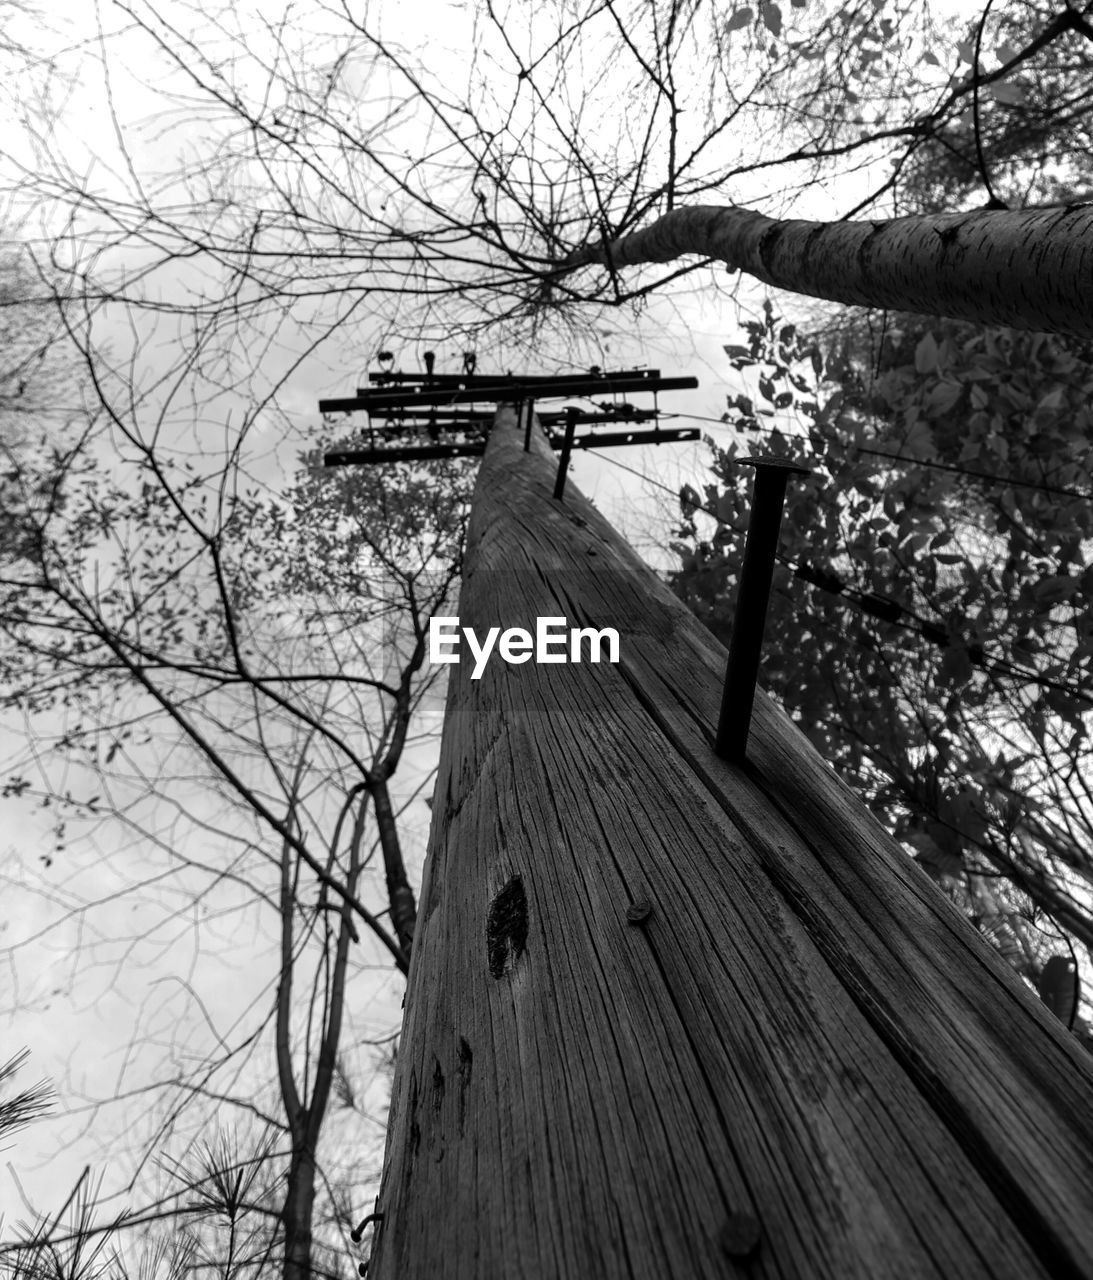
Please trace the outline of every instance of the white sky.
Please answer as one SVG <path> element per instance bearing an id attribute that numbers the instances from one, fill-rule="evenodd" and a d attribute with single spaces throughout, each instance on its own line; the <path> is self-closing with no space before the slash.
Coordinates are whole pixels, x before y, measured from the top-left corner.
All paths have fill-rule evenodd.
<path id="1" fill-rule="evenodd" d="M 171 1033 L 170 1020 L 182 1017 L 183 1003 L 172 974 L 179 973 L 179 948 L 193 952 L 196 934 L 182 927 L 173 951 L 164 952 L 158 965 L 104 969 L 101 974 L 72 973 L 71 950 L 78 933 L 74 922 L 18 960 L 24 1007 L 3 1025 L 7 1056 L 27 1045 L 32 1055 L 16 1083 L 24 1087 L 44 1075 L 52 1078 L 66 1108 L 76 1107 L 81 1093 L 111 1094 L 124 1060 L 127 1029 L 138 1011 L 172 992 L 162 1010 L 162 1034 Z M 719 419 L 727 393 L 745 389 L 730 372 L 721 345 L 736 340 L 731 307 L 708 294 L 650 301 L 642 333 L 664 337 L 639 341 L 621 319 L 605 342 L 604 365 L 654 365 L 667 375 L 694 374 L 701 384 L 697 392 L 664 394 L 661 408 Z M 675 499 L 614 464 L 619 461 L 677 490 L 684 481 L 701 487 L 709 473 L 705 445 L 576 453 L 572 479 L 645 555 L 664 545 L 679 512 Z M 0 800 L 0 817 L 9 812 L 4 890 L 4 940 L 36 930 L 55 917 L 67 894 L 106 896 L 116 875 L 132 874 L 143 856 L 140 845 L 118 851 L 116 864 L 104 868 L 91 846 L 66 852 L 68 884 L 44 876 L 49 898 L 14 885 L 38 873 L 37 854 L 49 825 L 35 827 L 24 811 Z M 36 1123 L 9 1141 L 0 1178 L 0 1213 L 5 1219 L 4 1236 L 24 1213 L 11 1170 L 39 1208 L 56 1208 L 58 1189 L 68 1189 L 85 1162 L 103 1168 L 102 1147 L 110 1145 L 120 1123 L 115 1112 L 107 1110 L 82 1134 L 64 1117 Z M 71 24 L 70 64 L 85 41 L 85 71 L 65 108 L 64 145 L 71 158 L 109 168 L 116 151 L 101 80 L 94 75 L 96 12 L 109 30 L 123 21 L 114 7 L 68 0 L 48 7 L 50 25 Z M 317 360 L 303 364 L 280 397 L 280 407 L 298 418 L 301 437 L 283 441 L 272 426 L 260 434 L 253 463 L 260 477 L 276 489 L 307 431 L 317 429 L 319 396 L 342 392 L 354 373 Z M 210 1017 L 223 1026 L 260 991 L 272 976 L 247 966 L 248 945 L 227 937 L 216 954 L 228 979 L 201 986 Z M 401 980 L 387 974 L 357 980 L 352 999 L 359 1038 L 392 1030 L 398 1025 Z M 435 2 L 427 6 L 430 57 L 460 60 L 469 28 L 464 4 Z M 142 120 L 158 110 L 158 100 L 115 63 L 111 84 L 115 110 L 124 120 Z M 801 215 L 822 217 L 838 212 L 864 190 L 864 176 L 853 182 L 813 192 Z M 408 816 L 403 836 L 413 882 L 418 885 L 429 814 L 420 801 Z M 413 47 L 420 37 L 422 6 L 389 6 L 384 30 Z M 99 931 L 132 928 L 132 904 L 125 899 L 94 917 Z M 758 286 L 743 286 L 740 297 L 745 314 L 758 315 L 764 294 Z M 158 134 L 148 129 L 136 159 L 156 167 Z M 432 758 L 419 753 L 408 760 L 405 775 L 419 777 L 432 768 Z M 678 425 L 699 425 L 724 442 L 730 433 L 712 424 L 680 419 Z M 376 1080 L 366 1049 L 357 1062 L 364 1081 Z M 261 6 L 267 19 L 292 8 L 283 3 Z M 479 372 L 495 367 L 489 353 L 479 351 Z M 172 2 L 167 8 L 182 18 L 186 6 Z M 194 951 L 194 963 L 211 963 Z"/>

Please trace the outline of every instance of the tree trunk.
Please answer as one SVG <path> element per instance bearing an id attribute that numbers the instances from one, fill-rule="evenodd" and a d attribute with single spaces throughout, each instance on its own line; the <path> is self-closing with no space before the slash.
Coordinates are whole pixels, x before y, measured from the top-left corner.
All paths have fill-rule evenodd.
<path id="1" fill-rule="evenodd" d="M 913 216 L 884 221 L 822 223 L 797 220 L 780 221 L 741 207 L 696 206 L 672 211 L 639 232 L 577 251 L 558 265 L 560 272 L 608 261 L 615 268 L 641 263 L 670 261 L 688 253 L 718 259 L 775 287 L 844 303 L 949 316 L 988 324 L 1085 336 L 1093 335 L 1093 203 L 1012 211 L 982 210 L 965 213 Z"/>
<path id="2" fill-rule="evenodd" d="M 749 1276 L 805 1280 L 1093 1277 L 1093 1061 L 886 833 L 770 699 L 757 696 L 746 766 L 727 765 L 712 751 L 726 652 L 573 487 L 551 499 L 557 464 L 537 429 L 527 454 L 512 411 L 500 411 L 475 490 L 460 606 L 461 626 L 535 629 L 536 617 L 565 615 L 569 624 L 619 630 L 619 664 L 507 665 L 495 657 L 476 682 L 467 659 L 453 669 L 378 1208 L 385 1216 L 374 1243 L 369 1280 L 421 1276 L 482 1280 Z"/>
<path id="3" fill-rule="evenodd" d="M 375 778 L 370 782 L 369 790 L 373 805 L 385 867 L 386 884 L 392 924 L 405 956 L 410 957 L 416 920 L 416 911 L 413 893 L 409 886 L 397 831 L 397 824 L 386 779 Z"/>
<path id="4" fill-rule="evenodd" d="M 285 1251 L 283 1271 L 283 1280 L 311 1280 L 312 1223 L 314 1206 L 316 1169 L 313 1154 L 307 1150 L 298 1150 L 293 1153 L 288 1185 L 289 1189 L 282 1211 L 282 1219 L 285 1231 Z"/>

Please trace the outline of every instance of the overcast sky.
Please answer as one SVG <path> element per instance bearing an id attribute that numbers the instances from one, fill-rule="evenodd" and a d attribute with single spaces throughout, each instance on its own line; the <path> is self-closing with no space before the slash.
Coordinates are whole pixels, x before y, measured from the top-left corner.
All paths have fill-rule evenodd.
<path id="1" fill-rule="evenodd" d="M 136 839 L 105 864 L 93 844 L 66 850 L 65 862 L 45 872 L 37 856 L 48 841 L 49 822 L 0 799 L 8 850 L 3 885 L 4 944 L 53 928 L 0 969 L 0 982 L 20 984 L 3 1003 L 20 1006 L 4 1023 L 5 1058 L 26 1045 L 32 1054 L 17 1083 L 24 1087 L 45 1075 L 53 1080 L 61 1102 L 57 1118 L 37 1123 L 9 1141 L 0 1176 L 0 1209 L 7 1234 L 24 1212 L 11 1169 L 38 1208 L 52 1210 L 86 1162 L 107 1173 L 102 1150 L 124 1140 L 132 1104 L 89 1113 L 80 1098 L 111 1095 L 121 1078 L 129 1089 L 145 1082 L 127 1061 L 128 1031 L 137 1015 L 154 1011 L 153 1024 L 166 1044 L 197 1015 L 178 978 L 187 971 L 197 973 L 208 1019 L 224 1034 L 252 1002 L 271 1002 L 271 973 L 247 962 L 269 940 L 273 921 L 254 912 L 230 917 L 218 937 L 215 922 L 178 919 L 174 938 L 164 929 L 140 951 L 140 965 L 130 964 L 109 941 L 110 932 L 133 933 L 134 899 L 127 897 L 88 916 L 63 917 L 79 899 L 104 900 L 142 865 L 142 844 Z M 112 108 L 127 126 L 135 161 L 156 169 L 160 99 L 143 81 L 148 75 L 142 38 L 124 35 L 125 19 L 114 6 L 70 1 L 48 7 L 61 65 L 77 73 L 57 129 L 59 142 L 72 162 L 123 175 L 101 72 L 98 22 L 107 30 Z M 723 442 L 731 433 L 703 419 L 719 419 L 728 395 L 745 388 L 730 371 L 721 346 L 739 339 L 734 308 L 692 279 L 690 292 L 651 300 L 639 330 L 620 318 L 601 334 L 605 366 L 655 365 L 666 375 L 695 375 L 700 390 L 661 396 L 662 409 L 698 416 L 695 422 Z M 572 478 L 652 563 L 670 564 L 665 548 L 679 510 L 673 495 L 685 481 L 701 487 L 707 477 L 708 451 L 702 444 L 576 454 Z M 251 438 L 250 468 L 274 491 L 288 482 L 300 447 L 320 427 L 317 400 L 349 391 L 383 337 L 364 334 L 358 368 L 337 367 L 327 355 L 302 363 L 279 395 L 279 408 L 299 426 L 297 438 L 283 439 L 275 419 Z M 355 1038 L 377 1038 L 398 1026 L 402 983 L 392 972 L 357 978 L 351 1000 Z M 430 0 L 425 61 L 465 59 L 469 27 L 465 5 Z M 798 216 L 836 216 L 866 193 L 871 176 L 864 172 L 844 183 L 815 188 L 797 207 Z M 422 37 L 422 6 L 388 5 L 383 16 L 384 33 L 416 49 Z M 421 799 L 407 812 L 404 835 L 412 879 L 417 887 L 430 814 Z M 374 1110 L 386 1088 L 365 1048 L 357 1061 Z M 433 750 L 410 756 L 401 783 L 413 787 L 432 770 Z M 738 298 L 742 316 L 759 316 L 764 291 L 744 282 Z M 507 351 L 479 350 L 478 372 L 511 368 Z M 553 351 L 532 372 L 572 371 L 564 352 Z M 213 813 L 216 798 L 180 792 L 180 802 Z M 19 726 L 7 726 L 0 748 L 23 732 Z M 213 861 L 223 852 L 212 845 L 194 852 Z M 288 5 L 261 6 L 271 22 Z M 399 353 L 403 367 L 415 367 L 415 353 Z M 100 969 L 85 962 L 91 953 L 103 958 Z M 373 1156 L 383 1132 L 372 1131 Z M 151 345 L 143 359 L 162 358 Z M 91 948 L 94 930 L 106 940 Z M 775 308 L 792 305 L 783 295 Z"/>

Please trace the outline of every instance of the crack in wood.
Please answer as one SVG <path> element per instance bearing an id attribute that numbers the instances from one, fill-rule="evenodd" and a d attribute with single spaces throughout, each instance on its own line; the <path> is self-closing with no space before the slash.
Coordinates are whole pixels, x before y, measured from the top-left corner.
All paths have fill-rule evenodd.
<path id="1" fill-rule="evenodd" d="M 407 1179 L 412 1172 L 413 1160 L 417 1153 L 420 1145 L 421 1133 L 420 1126 L 417 1119 L 418 1099 L 418 1086 L 416 1074 L 416 1070 L 411 1069 L 410 1090 L 409 1125 L 409 1159 L 407 1163 Z"/>
<path id="2" fill-rule="evenodd" d="M 473 1057 L 471 1048 L 465 1037 L 460 1037 L 458 1055 L 459 1060 L 457 1069 L 459 1078 L 458 1111 L 458 1123 L 460 1136 L 464 1135 L 466 1110 L 466 1095 L 471 1081 Z"/>
<path id="3" fill-rule="evenodd" d="M 445 1091 L 445 1084 L 444 1075 L 439 1060 L 434 1057 L 434 1070 L 432 1080 L 432 1096 L 431 1100 L 433 1109 L 438 1114 L 442 1108 Z"/>

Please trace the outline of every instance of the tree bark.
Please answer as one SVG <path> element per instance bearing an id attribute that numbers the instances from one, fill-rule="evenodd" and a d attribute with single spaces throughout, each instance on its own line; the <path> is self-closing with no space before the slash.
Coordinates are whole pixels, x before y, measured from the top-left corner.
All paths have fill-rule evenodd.
<path id="1" fill-rule="evenodd" d="M 385 867 L 386 884 L 392 924 L 405 956 L 410 957 L 416 920 L 416 909 L 413 893 L 410 887 L 398 837 L 397 824 L 385 778 L 376 777 L 370 782 L 369 791 L 373 804 Z"/>
<path id="2" fill-rule="evenodd" d="M 312 1000 L 318 1002 L 321 1034 L 310 1101 L 306 1099 L 306 1076 L 303 1099 L 294 1075 L 291 1035 L 292 998 L 295 955 L 293 926 L 297 907 L 292 849 L 287 840 L 282 844 L 280 902 L 281 924 L 281 960 L 276 1002 L 275 1052 L 281 1097 L 292 1147 L 286 1179 L 285 1197 L 280 1213 L 284 1234 L 283 1280 L 309 1280 L 313 1273 L 312 1254 L 317 1150 L 335 1075 L 344 1012 L 350 939 L 358 941 L 352 918 L 351 902 L 358 892 L 362 861 L 361 846 L 368 803 L 357 793 L 349 793 L 358 806 L 350 844 L 348 873 L 345 882 L 346 894 L 341 903 L 333 961 L 329 968 L 329 986 L 321 1000 L 313 991 Z M 301 753 L 294 781 L 287 826 L 295 826 L 295 811 L 305 758 Z M 333 861 L 338 836 L 330 848 Z"/>
<path id="3" fill-rule="evenodd" d="M 316 1167 L 313 1153 L 305 1148 L 293 1152 L 288 1178 L 289 1189 L 282 1211 L 285 1234 L 285 1253 L 282 1274 L 284 1280 L 312 1280 L 313 1272 L 311 1263 Z"/>
<path id="4" fill-rule="evenodd" d="M 642 263 L 668 262 L 689 253 L 717 259 L 774 287 L 844 303 L 949 316 L 989 324 L 1083 336 L 1093 335 L 1093 203 L 1012 211 L 982 210 L 965 213 L 914 216 L 883 221 L 822 223 L 798 220 L 779 221 L 740 207 L 697 206 L 673 210 L 639 232 L 576 251 L 557 266 L 562 273 L 590 264 L 609 264 L 615 269 Z"/>
<path id="5" fill-rule="evenodd" d="M 768 697 L 757 696 L 746 766 L 728 766 L 712 751 L 726 652 L 571 485 L 553 501 L 556 464 L 538 430 L 527 454 L 512 412 L 498 413 L 474 499 L 460 607 L 461 626 L 533 628 L 541 615 L 620 631 L 619 664 L 488 665 L 476 682 L 467 659 L 451 669 L 444 737 L 395 1084 L 370 1277 L 577 1278 L 754 1277 L 809 1280 L 1093 1277 L 1093 1061 L 905 854 Z M 636 923 L 626 913 L 644 899 L 652 912 Z"/>

